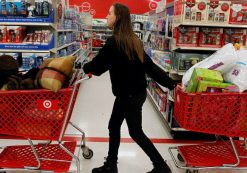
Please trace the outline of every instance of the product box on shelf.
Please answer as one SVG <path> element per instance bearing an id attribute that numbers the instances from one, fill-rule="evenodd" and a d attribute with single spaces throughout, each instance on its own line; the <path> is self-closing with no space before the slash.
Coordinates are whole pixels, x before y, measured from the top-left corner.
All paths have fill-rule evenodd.
<path id="1" fill-rule="evenodd" d="M 31 70 L 29 69 L 34 68 L 36 67 L 34 54 L 32 53 L 22 53 L 22 65 L 21 70 Z"/>
<path id="2" fill-rule="evenodd" d="M 26 8 L 28 8 L 27 3 L 25 0 L 2 0 L 2 9 L 6 9 L 6 13 L 4 15 L 2 10 L 2 15 L 13 16 L 21 16 L 26 17 L 28 13 L 28 9 Z M 3 8 L 3 4 L 5 4 L 6 2 L 6 6 L 4 7 Z"/>
<path id="3" fill-rule="evenodd" d="M 220 72 L 218 71 L 205 69 L 203 68 L 195 68 L 193 71 L 188 87 L 186 88 L 186 92 L 196 92 L 197 90 L 199 81 L 203 80 L 205 81 L 209 81 L 222 83 L 223 82 L 223 78 Z"/>
<path id="4" fill-rule="evenodd" d="M 231 1 L 227 1 L 213 0 L 209 0 L 207 4 L 207 22 L 211 23 L 215 23 L 228 24 L 229 20 L 230 9 Z"/>
<path id="5" fill-rule="evenodd" d="M 223 28 L 200 28 L 199 45 L 201 47 L 221 47 L 222 43 L 221 45 L 223 30 Z"/>
<path id="6" fill-rule="evenodd" d="M 204 81 L 202 80 L 198 82 L 198 84 L 197 91 L 195 91 L 199 93 L 203 92 L 207 92 L 211 93 L 216 92 L 222 92 L 223 90 L 224 89 L 230 86 L 233 86 L 233 84 L 226 83 L 222 83 L 209 81 Z"/>
<path id="7" fill-rule="evenodd" d="M 179 46 L 190 46 L 194 47 L 198 45 L 199 31 L 199 27 L 176 27 L 174 30 L 174 37 L 176 37 L 176 45 Z"/>
<path id="8" fill-rule="evenodd" d="M 7 14 L 6 6 L 7 4 L 6 0 L 1 0 L 0 3 L 0 16 L 6 16 Z"/>
<path id="9" fill-rule="evenodd" d="M 50 9 L 50 5 L 48 1 L 49 0 L 35 0 L 35 4 L 34 7 L 35 5 L 33 12 L 34 14 L 32 15 L 37 16 L 41 16 L 48 17 L 49 15 Z"/>
<path id="10" fill-rule="evenodd" d="M 0 43 L 6 43 L 7 41 L 7 26 L 0 26 Z"/>
<path id="11" fill-rule="evenodd" d="M 247 39 L 246 41 L 247 30 L 245 29 L 239 29 L 235 28 L 233 29 L 225 28 L 223 32 L 222 45 L 222 46 L 228 44 L 228 43 L 232 43 L 233 44 L 238 43 L 243 46 L 247 46 L 246 43 Z"/>
<path id="12" fill-rule="evenodd" d="M 20 70 L 30 70 L 31 68 L 35 68 L 40 66 L 41 64 L 42 66 L 43 61 L 51 56 L 50 55 L 49 53 L 22 53 L 22 67 L 21 65 Z"/>
<path id="13" fill-rule="evenodd" d="M 24 39 L 25 35 L 26 28 L 22 26 L 7 26 L 7 42 L 12 43 L 22 43 L 23 39 Z"/>
<path id="14" fill-rule="evenodd" d="M 195 64 L 203 60 L 209 56 L 209 54 L 205 54 L 189 53 L 173 52 L 173 54 L 171 60 L 171 68 L 178 72 L 184 72 L 186 71 Z"/>
<path id="15" fill-rule="evenodd" d="M 177 23 L 189 22 L 190 23 L 197 22 L 195 23 L 202 22 L 206 22 L 207 8 L 206 9 L 207 4 L 207 0 L 176 0 L 174 4 L 174 22 Z"/>
<path id="16" fill-rule="evenodd" d="M 230 10 L 230 14 L 229 23 L 231 24 L 235 24 L 246 25 L 247 23 L 247 3 L 237 3 L 233 1 L 232 2 L 231 8 Z"/>

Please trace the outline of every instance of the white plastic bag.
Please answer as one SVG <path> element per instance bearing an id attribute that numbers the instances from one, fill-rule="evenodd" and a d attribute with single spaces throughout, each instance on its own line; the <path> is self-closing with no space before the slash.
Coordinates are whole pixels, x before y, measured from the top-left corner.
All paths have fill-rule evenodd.
<path id="1" fill-rule="evenodd" d="M 241 51 L 237 51 L 237 56 L 238 54 L 239 59 L 235 64 L 233 68 L 227 73 L 223 75 L 225 81 L 228 82 L 235 84 L 237 86 L 238 86 L 240 92 L 247 90 L 247 50 L 239 50 Z"/>
<path id="2" fill-rule="evenodd" d="M 234 44 L 229 43 L 207 58 L 191 67 L 184 75 L 182 79 L 182 85 L 184 89 L 187 86 L 190 79 L 193 71 L 195 67 L 202 68 L 206 68 L 208 69 L 221 71 L 222 75 L 232 69 L 238 59 L 238 57 L 235 49 L 233 45 Z"/>

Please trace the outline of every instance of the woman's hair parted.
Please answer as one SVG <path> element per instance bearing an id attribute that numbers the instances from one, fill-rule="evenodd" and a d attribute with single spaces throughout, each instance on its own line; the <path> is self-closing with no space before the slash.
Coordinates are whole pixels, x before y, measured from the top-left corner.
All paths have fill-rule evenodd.
<path id="1" fill-rule="evenodd" d="M 114 5 L 113 3 L 114 8 L 114 12 L 116 16 L 116 20 L 114 25 L 113 28 L 113 33 L 116 39 L 117 44 L 120 49 L 124 50 L 124 51 L 130 60 L 134 60 L 134 58 L 135 58 L 137 54 L 142 63 L 144 60 L 144 52 L 143 45 L 141 41 L 138 37 L 133 31 L 132 26 L 130 14 L 130 11 L 128 7 L 124 5 L 119 3 L 115 3 Z"/>

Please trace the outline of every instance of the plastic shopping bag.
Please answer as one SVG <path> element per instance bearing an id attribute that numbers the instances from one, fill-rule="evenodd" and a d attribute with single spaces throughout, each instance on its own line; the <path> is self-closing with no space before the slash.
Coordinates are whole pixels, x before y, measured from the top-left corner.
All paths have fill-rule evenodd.
<path id="1" fill-rule="evenodd" d="M 222 75 L 223 74 L 231 70 L 235 64 L 238 59 L 238 57 L 235 49 L 233 45 L 234 44 L 229 43 L 213 54 L 207 58 L 191 67 L 184 75 L 182 79 L 182 85 L 184 89 L 187 86 L 190 79 L 193 71 L 195 67 L 202 68 L 206 68 L 208 69 L 221 71 Z"/>
<path id="2" fill-rule="evenodd" d="M 225 81 L 235 84 L 237 86 L 238 86 L 240 92 L 247 90 L 247 51 L 245 50 L 236 51 L 239 58 L 239 60 L 235 63 L 233 68 L 227 73 L 223 75 Z"/>

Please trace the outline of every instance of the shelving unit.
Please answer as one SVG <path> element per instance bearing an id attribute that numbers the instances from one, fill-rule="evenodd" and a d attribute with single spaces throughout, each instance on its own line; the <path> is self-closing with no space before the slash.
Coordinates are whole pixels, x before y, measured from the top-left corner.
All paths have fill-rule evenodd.
<path id="1" fill-rule="evenodd" d="M 159 53 L 158 51 L 165 52 L 172 52 L 171 59 L 175 56 L 173 52 L 184 53 L 202 53 L 206 55 L 209 54 L 208 56 L 216 51 L 220 49 L 220 47 L 210 47 L 209 45 L 203 46 L 186 46 L 176 45 L 176 39 L 177 35 L 174 29 L 176 27 L 196 27 L 200 28 L 202 27 L 215 28 L 219 28 L 227 29 L 231 28 L 236 29 L 247 29 L 247 25 L 231 24 L 222 24 L 218 22 L 213 23 L 205 22 L 185 22 L 182 20 L 177 20 L 183 17 L 177 15 L 177 13 L 180 13 L 185 10 L 176 7 L 178 1 L 181 3 L 178 5 L 184 4 L 182 0 L 175 1 L 173 0 L 166 0 L 167 4 L 161 8 L 158 7 L 159 10 L 149 12 L 149 19 L 148 28 L 144 33 L 150 36 L 144 36 L 144 44 L 146 48 L 146 51 L 150 57 L 155 56 L 154 52 Z M 173 127 L 174 123 L 174 119 L 168 115 L 164 115 L 164 113 L 160 111 L 158 105 L 153 97 L 150 92 L 148 92 L 153 103 L 154 103 L 154 107 L 158 108 L 157 110 L 162 117 L 168 117 L 168 120 L 165 121 L 171 131 L 172 134 L 176 134 L 178 132 L 193 133 L 179 127 Z M 164 68 L 164 61 L 161 62 L 157 61 L 157 57 L 153 58 L 153 60 L 156 65 L 169 74 L 173 78 L 177 78 L 175 79 L 181 80 L 186 70 L 182 71 L 176 70 L 172 66 L 169 68 Z M 164 38 L 162 42 L 166 47 L 162 50 L 163 49 L 158 49 L 156 37 L 162 38 L 162 35 Z M 159 32 L 158 25 L 162 26 L 161 23 L 158 23 L 158 20 L 164 20 L 165 26 L 164 32 Z M 168 107 L 173 104 L 174 100 L 172 95 L 168 94 Z M 168 92 L 165 88 L 157 84 L 157 86 L 165 92 Z M 167 64 L 173 63 L 167 59 L 167 60 Z M 159 56 L 163 56 L 161 52 Z M 167 47 L 170 49 L 166 49 Z M 199 31 L 198 34 L 199 37 Z"/>
<path id="2" fill-rule="evenodd" d="M 24 35 L 20 42 L 21 43 L 14 42 L 10 43 L 8 39 L 4 42 L 0 43 L 0 53 L 9 54 L 14 54 L 19 53 L 21 57 L 25 53 L 25 61 L 29 60 L 28 59 L 28 54 L 30 57 L 30 63 L 26 62 L 25 64 L 30 64 L 30 65 L 29 69 L 37 66 L 41 64 L 32 65 L 31 62 L 34 56 L 42 56 L 46 58 L 51 57 L 69 56 L 72 55 L 81 56 L 82 53 L 84 53 L 83 49 L 91 50 L 91 43 L 86 47 L 82 46 L 74 37 L 79 33 L 84 32 L 83 28 L 91 28 L 87 24 L 83 23 L 81 14 L 79 14 L 79 9 L 76 7 L 71 8 L 67 8 L 65 0 L 51 0 L 49 12 L 49 16 L 31 17 L 16 17 L 10 16 L 4 17 L 0 17 L 0 25 L 2 26 L 1 30 L 5 29 L 4 26 L 6 26 L 6 32 L 8 32 L 7 28 L 13 28 L 17 26 L 23 27 L 27 33 L 33 34 L 33 39 L 35 36 L 40 37 L 40 39 L 49 39 L 49 42 L 47 43 L 32 41 L 28 41 L 28 36 Z M 58 41 L 58 35 L 62 34 L 64 38 L 72 37 L 64 41 L 63 45 L 59 46 Z M 47 38 L 43 35 L 38 35 L 39 33 L 44 31 L 50 34 Z M 57 6 L 61 6 L 62 11 L 58 11 Z M 67 52 L 61 55 L 61 51 Z M 88 56 L 90 51 L 88 51 L 86 55 Z M 71 13 L 67 13 L 70 9 Z M 23 68 L 28 70 L 28 67 Z M 19 68 L 23 71 L 22 67 Z M 66 20 L 69 21 L 66 24 Z"/>

